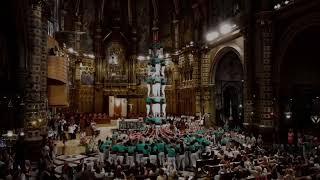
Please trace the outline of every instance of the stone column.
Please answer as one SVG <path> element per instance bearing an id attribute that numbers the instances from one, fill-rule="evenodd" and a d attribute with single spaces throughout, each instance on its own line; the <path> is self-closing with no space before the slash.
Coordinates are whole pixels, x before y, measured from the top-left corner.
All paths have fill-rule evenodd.
<path id="1" fill-rule="evenodd" d="M 173 40 L 173 45 L 175 52 L 179 50 L 180 44 L 180 40 L 179 36 L 180 38 L 179 29 L 179 21 L 178 19 L 174 19 L 172 23 L 173 23 L 173 27 L 174 31 L 173 35 L 174 37 L 173 36 L 174 42 Z"/>
<path id="2" fill-rule="evenodd" d="M 132 46 L 131 48 L 132 50 L 130 58 L 130 62 L 129 67 L 130 65 L 129 78 L 128 76 L 129 80 L 129 83 L 136 84 L 136 73 L 137 69 L 136 71 L 137 57 L 137 47 L 138 49 L 137 42 L 138 42 L 137 39 L 137 32 L 135 27 L 132 27 Z"/>
<path id="3" fill-rule="evenodd" d="M 264 128 L 273 128 L 273 111 L 272 98 L 273 100 L 272 92 L 272 88 L 271 69 L 272 43 L 273 39 L 272 22 L 270 18 L 271 14 L 270 12 L 263 12 L 259 14 L 258 25 L 260 30 L 261 44 L 262 49 L 261 50 L 259 65 L 260 66 L 258 70 L 257 79 L 259 91 L 257 113 L 258 111 L 258 119 L 260 119 L 259 127 Z"/>
<path id="4" fill-rule="evenodd" d="M 40 107 L 42 114 L 40 115 L 44 118 L 46 118 L 47 114 L 48 101 L 47 82 L 47 72 L 48 74 L 47 65 L 48 54 L 47 49 L 47 42 L 48 38 L 47 31 L 48 22 L 47 18 L 47 14 L 43 13 L 43 10 L 42 12 L 41 31 L 41 40 L 40 44 L 41 48 L 41 56 L 40 75 L 41 79 L 40 80 L 40 95 L 41 107 Z"/>
<path id="5" fill-rule="evenodd" d="M 40 147 L 42 138 L 41 135 L 46 132 L 46 125 L 47 127 L 46 119 L 47 111 L 46 113 L 47 101 L 47 19 L 46 14 L 43 10 L 45 5 L 37 2 L 33 2 L 28 8 L 27 13 L 27 20 L 29 55 L 30 59 L 28 65 L 29 76 L 26 80 L 26 84 L 31 84 L 26 87 L 25 114 L 25 133 L 26 146 L 24 147 L 28 153 L 25 157 L 32 160 L 37 160 L 39 156 L 40 152 Z"/>
<path id="6" fill-rule="evenodd" d="M 211 92 L 210 90 L 211 86 L 207 85 L 203 86 L 202 85 L 203 92 L 202 96 L 203 100 L 202 103 L 204 112 L 203 113 L 203 114 L 208 113 L 206 114 L 210 114 L 209 121 L 204 125 L 208 126 L 212 126 L 214 123 L 215 114 L 215 110 L 212 110 L 211 108 L 213 99 L 212 101 L 212 97 Z"/>
<path id="7" fill-rule="evenodd" d="M 211 87 L 210 82 L 209 76 L 210 70 L 210 61 L 209 54 L 206 52 L 204 52 L 201 57 L 201 71 L 200 76 L 201 74 L 201 104 L 202 114 L 206 113 L 210 113 L 210 122 L 213 122 L 215 118 L 215 113 L 214 115 L 215 109 L 209 107 L 213 107 L 214 103 L 214 102 L 212 99 Z"/>
<path id="8" fill-rule="evenodd" d="M 36 125 L 41 124 L 41 122 L 37 122 L 35 121 L 41 116 L 42 121 L 46 119 L 46 110 L 47 88 L 46 82 L 47 80 L 47 62 L 47 41 L 46 24 L 46 19 L 41 16 L 43 16 L 42 7 L 38 4 L 32 4 L 28 12 L 28 32 L 30 51 L 29 53 L 30 57 L 29 70 L 30 74 L 30 78 L 28 80 L 31 86 L 26 88 L 27 99 L 26 102 L 26 117 L 29 121 L 27 125 L 28 127 L 32 126 L 31 122 L 33 122 L 33 126 Z M 36 116 L 37 119 L 31 119 L 31 118 Z"/>
<path id="9" fill-rule="evenodd" d="M 103 71 L 102 62 L 102 58 L 101 53 L 102 55 L 101 46 L 101 40 L 102 36 L 101 35 L 102 30 L 99 25 L 96 29 L 96 32 L 94 36 L 94 49 L 96 61 L 95 62 L 96 69 L 95 72 L 96 72 L 95 81 L 97 83 L 103 83 Z"/>
<path id="10" fill-rule="evenodd" d="M 74 27 L 75 29 L 75 36 L 74 34 L 75 38 L 74 36 L 75 40 L 74 48 L 78 53 L 80 50 L 81 38 L 80 34 L 81 28 L 81 24 L 82 26 L 80 16 L 76 16 L 75 19 Z"/>
<path id="11" fill-rule="evenodd" d="M 178 88 L 179 84 L 179 73 L 178 64 L 177 64 L 179 60 L 178 61 L 179 57 L 178 56 L 174 56 L 173 55 L 172 60 L 174 64 L 172 76 L 172 98 L 174 98 L 173 101 L 173 105 L 172 110 L 174 114 L 176 114 L 178 113 L 179 105 Z"/>
<path id="12" fill-rule="evenodd" d="M 254 112 L 253 103 L 253 95 L 254 93 L 252 88 L 253 80 L 253 69 L 254 65 L 251 56 L 251 51 L 252 47 L 250 35 L 250 26 L 249 28 L 243 29 L 244 45 L 244 72 L 243 93 L 243 106 L 244 126 L 248 128 L 253 125 L 253 121 L 252 120 Z"/>
<path id="13" fill-rule="evenodd" d="M 200 51 L 196 50 L 194 50 L 193 53 L 193 65 L 192 63 L 193 69 L 193 74 L 192 74 L 194 85 L 196 98 L 195 96 L 196 112 L 197 113 L 201 113 L 202 109 L 201 108 L 201 55 Z"/>

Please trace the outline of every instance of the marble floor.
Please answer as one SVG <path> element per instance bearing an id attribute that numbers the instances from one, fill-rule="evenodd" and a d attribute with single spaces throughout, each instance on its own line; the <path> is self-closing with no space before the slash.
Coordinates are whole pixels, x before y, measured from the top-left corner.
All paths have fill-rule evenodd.
<path id="1" fill-rule="evenodd" d="M 66 147 L 64 147 L 64 145 L 62 141 L 56 141 L 57 149 L 57 155 L 63 155 L 61 154 L 68 155 L 77 155 L 85 153 L 85 149 L 86 150 L 84 146 L 80 146 L 80 142 L 79 135 L 77 135 L 77 139 L 73 140 L 70 140 L 66 141 Z M 116 129 L 117 128 L 117 124 L 116 122 L 112 122 L 109 124 L 97 124 L 97 129 L 100 130 L 100 133 L 95 139 L 97 142 L 99 139 L 104 140 L 109 136 L 110 138 L 112 134 L 112 129 Z M 64 150 L 64 154 L 63 152 Z"/>

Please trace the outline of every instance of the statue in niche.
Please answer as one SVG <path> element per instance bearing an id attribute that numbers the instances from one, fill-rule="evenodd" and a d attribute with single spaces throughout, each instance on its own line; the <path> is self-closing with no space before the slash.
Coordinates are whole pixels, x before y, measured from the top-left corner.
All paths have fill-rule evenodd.
<path id="1" fill-rule="evenodd" d="M 232 11 L 233 16 L 235 16 L 239 14 L 240 12 L 240 4 L 239 0 L 233 0 L 232 4 L 232 8 L 233 12 Z"/>
<path id="2" fill-rule="evenodd" d="M 83 71 L 81 74 L 81 84 L 84 85 L 93 85 L 94 80 L 93 75 L 89 72 Z"/>
<path id="3" fill-rule="evenodd" d="M 118 64 L 118 56 L 114 53 L 109 56 L 109 61 L 108 59 L 109 64 L 116 65 Z"/>
<path id="4" fill-rule="evenodd" d="M 108 74 L 109 78 L 111 77 L 109 76 L 118 77 L 119 77 L 125 73 L 125 51 L 123 47 L 120 43 L 116 42 L 111 42 L 107 49 L 106 50 L 106 58 L 105 63 L 106 61 L 106 67 Z"/>
<path id="5" fill-rule="evenodd" d="M 95 9 L 93 3 L 90 2 L 92 1 L 86 1 L 82 2 L 86 4 L 83 5 L 86 7 L 84 10 L 82 26 L 82 31 L 87 32 L 89 32 L 90 28 L 91 25 L 94 20 Z"/>

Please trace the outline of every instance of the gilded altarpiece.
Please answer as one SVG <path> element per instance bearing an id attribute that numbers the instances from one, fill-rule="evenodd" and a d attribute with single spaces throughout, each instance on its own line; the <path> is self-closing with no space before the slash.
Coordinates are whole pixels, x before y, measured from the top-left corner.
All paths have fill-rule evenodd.
<path id="1" fill-rule="evenodd" d="M 128 72 L 127 70 L 128 64 L 126 60 L 126 54 L 125 49 L 120 43 L 116 42 L 112 42 L 107 46 L 106 51 L 106 55 L 104 61 L 106 70 L 104 76 L 104 82 L 108 84 L 109 83 L 128 83 Z"/>
<path id="2" fill-rule="evenodd" d="M 177 104 L 177 111 L 175 111 L 179 114 L 190 115 L 195 115 L 196 113 L 196 97 L 195 84 L 193 78 L 193 74 L 194 70 L 193 68 L 194 58 L 192 54 L 188 52 L 182 53 L 184 54 L 179 55 L 179 60 L 177 65 L 180 76 L 179 81 L 176 88 L 177 90 L 176 100 Z"/>
<path id="3" fill-rule="evenodd" d="M 78 111 L 81 112 L 93 112 L 94 88 L 94 80 L 95 68 L 94 59 L 86 58 L 82 58 L 81 63 L 77 64 L 77 69 L 79 82 L 78 97 Z"/>

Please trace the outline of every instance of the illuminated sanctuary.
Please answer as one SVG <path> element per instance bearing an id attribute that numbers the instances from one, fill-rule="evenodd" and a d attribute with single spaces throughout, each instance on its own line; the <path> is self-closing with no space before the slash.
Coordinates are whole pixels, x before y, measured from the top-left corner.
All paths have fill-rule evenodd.
<path id="1" fill-rule="evenodd" d="M 0 178 L 57 179 L 173 179 L 182 178 L 237 179 L 264 178 L 269 179 L 320 178 L 319 124 L 320 120 L 320 59 L 318 43 L 320 39 L 320 0 L 127 0 L 3 0 L 0 10 L 0 17 L 3 23 L 0 33 L 0 77 L 2 84 L 0 88 Z"/>

